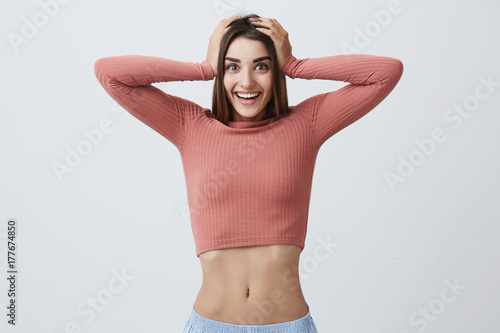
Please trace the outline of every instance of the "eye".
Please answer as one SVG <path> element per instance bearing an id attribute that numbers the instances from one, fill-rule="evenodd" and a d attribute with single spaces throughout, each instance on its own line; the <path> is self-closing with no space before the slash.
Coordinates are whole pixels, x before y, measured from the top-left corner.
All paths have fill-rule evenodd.
<path id="1" fill-rule="evenodd" d="M 263 64 L 258 64 L 257 67 L 258 69 L 260 66 L 260 69 L 265 70 L 269 69 L 268 68 L 268 67 L 267 65 L 262 63 Z"/>
<path id="2" fill-rule="evenodd" d="M 234 64 L 230 64 L 226 66 L 226 69 L 230 70 L 234 70 L 238 67 Z"/>

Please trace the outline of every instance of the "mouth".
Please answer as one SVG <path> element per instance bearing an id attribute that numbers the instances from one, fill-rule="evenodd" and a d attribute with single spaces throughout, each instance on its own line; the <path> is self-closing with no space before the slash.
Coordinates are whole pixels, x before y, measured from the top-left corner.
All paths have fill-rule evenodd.
<path id="1" fill-rule="evenodd" d="M 234 94 L 238 99 L 247 101 L 250 100 L 254 100 L 258 98 L 261 94 L 261 92 L 243 93 L 239 92 L 235 92 Z"/>
<path id="2" fill-rule="evenodd" d="M 262 94 L 262 93 L 257 91 L 257 92 L 246 93 L 238 92 L 233 93 L 240 104 L 248 106 L 249 105 L 253 105 L 259 99 Z"/>

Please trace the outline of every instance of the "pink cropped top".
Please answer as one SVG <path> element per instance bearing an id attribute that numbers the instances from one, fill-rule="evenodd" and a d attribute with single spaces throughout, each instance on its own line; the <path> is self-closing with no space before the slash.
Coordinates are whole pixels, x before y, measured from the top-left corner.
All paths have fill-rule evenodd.
<path id="1" fill-rule="evenodd" d="M 362 117 L 375 107 L 393 90 L 403 73 L 403 64 L 399 59 L 370 55 L 353 54 L 301 59 L 291 55 L 281 71 L 290 78 L 334 80 L 350 83 L 338 90 L 313 96 L 290 108 L 286 116 L 253 122 L 230 122 L 226 125 L 215 118 L 210 110 L 188 100 L 168 94 L 156 87 L 151 83 L 176 81 L 213 80 L 214 72 L 206 59 L 199 63 L 187 62 L 155 57 L 138 55 L 107 57 L 96 60 L 94 68 L 96 77 L 107 93 L 127 111 L 175 145 L 180 152 L 187 189 L 189 212 L 197 256 L 204 252 L 217 249 L 274 244 L 292 244 L 304 249 L 313 176 L 317 154 L 322 144 L 333 135 Z"/>

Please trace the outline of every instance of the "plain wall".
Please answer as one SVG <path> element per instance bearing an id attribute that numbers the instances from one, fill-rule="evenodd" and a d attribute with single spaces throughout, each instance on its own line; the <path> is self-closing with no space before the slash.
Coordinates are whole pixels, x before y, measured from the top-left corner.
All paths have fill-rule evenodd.
<path id="1" fill-rule="evenodd" d="M 194 1 L 128 1 L 26 0 L 0 3 L 1 36 L 0 161 L 0 276 L 7 276 L 7 220 L 17 220 L 17 326 L 7 325 L 8 280 L 0 278 L 0 331 L 49 333 L 76 332 L 181 332 L 203 279 L 189 223 L 185 182 L 179 153 L 171 143 L 119 107 L 104 90 L 94 76 L 93 65 L 98 58 L 115 55 L 142 54 L 200 63 L 206 58 L 208 40 L 221 18 L 252 13 L 277 19 L 289 33 L 294 55 L 300 59 L 347 53 L 359 53 L 395 57 L 404 62 L 404 74 L 393 92 L 366 116 L 329 139 L 319 152 L 314 176 L 306 242 L 300 265 L 303 292 L 320 332 L 383 333 L 445 332 L 464 333 L 497 333 L 500 308 L 499 190 L 500 51 L 498 40 L 500 3 L 492 0 L 468 1 L 365 0 L 347 1 L 259 1 L 241 0 Z M 160 83 L 155 85 L 168 93 L 186 98 L 210 109 L 213 81 Z M 345 82 L 287 79 L 290 106 L 309 97 L 343 87 Z M 109 128 L 99 141 L 89 146 L 86 134 L 102 126 Z M 87 148 L 86 154 L 69 166 L 67 160 L 71 151 Z M 63 164 L 68 168 L 62 173 L 55 170 Z"/>

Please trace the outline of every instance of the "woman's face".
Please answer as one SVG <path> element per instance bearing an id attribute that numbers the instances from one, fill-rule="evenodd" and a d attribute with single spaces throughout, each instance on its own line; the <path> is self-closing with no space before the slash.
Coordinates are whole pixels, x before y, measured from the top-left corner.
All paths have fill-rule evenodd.
<path id="1" fill-rule="evenodd" d="M 232 115 L 233 121 L 256 121 L 263 120 L 266 115 L 265 107 L 271 99 L 273 94 L 272 89 L 273 80 L 270 54 L 265 46 L 262 42 L 241 37 L 234 40 L 230 45 L 225 56 L 224 77 L 223 81 L 226 95 L 233 108 Z"/>

